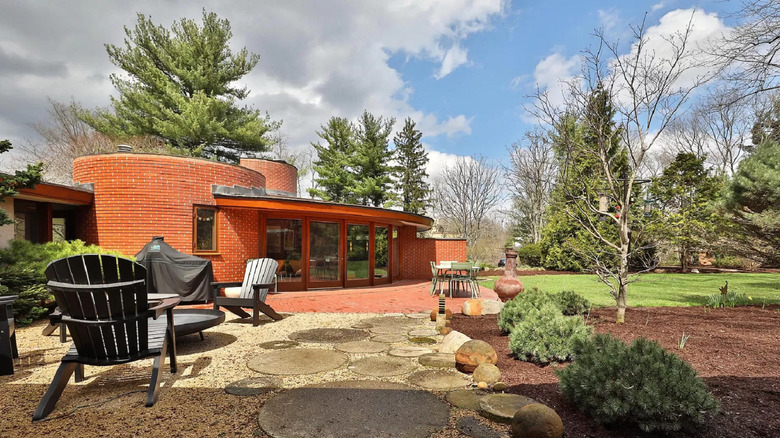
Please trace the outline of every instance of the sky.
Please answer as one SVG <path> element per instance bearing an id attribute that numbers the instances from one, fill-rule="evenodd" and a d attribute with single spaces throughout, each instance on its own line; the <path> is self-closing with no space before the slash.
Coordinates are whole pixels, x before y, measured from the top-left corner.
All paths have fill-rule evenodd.
<path id="1" fill-rule="evenodd" d="M 284 121 L 281 130 L 292 149 L 300 149 L 319 139 L 315 132 L 333 115 L 355 119 L 364 110 L 395 119 L 398 130 L 407 116 L 416 121 L 430 158 L 428 173 L 434 176 L 458 156 L 481 156 L 502 164 L 508 160 L 507 148 L 536 122 L 526 111 L 537 86 L 555 90 L 563 80 L 579 73 L 581 51 L 594 44 L 593 29 L 603 28 L 610 39 L 624 41 L 625 52 L 630 51 L 631 26 L 645 21 L 658 36 L 682 28 L 693 16 L 694 40 L 703 41 L 731 26 L 727 15 L 738 7 L 738 2 L 673 0 L 632 1 L 532 0 L 417 0 L 241 1 L 202 3 L 181 0 L 83 1 L 0 0 L 0 137 L 16 143 L 37 139 L 31 125 L 47 120 L 48 99 L 65 102 L 73 100 L 88 108 L 107 105 L 114 90 L 108 77 L 119 70 L 110 63 L 103 44 L 123 44 L 125 26 L 134 27 L 137 13 L 150 15 L 153 22 L 168 27 L 183 16 L 200 22 L 202 7 L 230 21 L 234 35 L 230 45 L 235 51 L 243 47 L 261 56 L 257 67 L 240 81 L 252 91 L 244 103 L 268 113 L 272 119 Z"/>

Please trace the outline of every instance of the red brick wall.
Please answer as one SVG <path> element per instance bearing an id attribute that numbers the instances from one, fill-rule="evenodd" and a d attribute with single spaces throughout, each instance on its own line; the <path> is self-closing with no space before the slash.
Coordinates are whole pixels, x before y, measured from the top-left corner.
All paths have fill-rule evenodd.
<path id="1" fill-rule="evenodd" d="M 400 227 L 398 236 L 400 240 L 400 275 L 402 279 L 431 279 L 430 261 L 438 263 L 443 260 L 466 262 L 466 239 L 417 239 L 416 228 L 409 226 Z"/>
<path id="2" fill-rule="evenodd" d="M 255 170 L 266 176 L 266 189 L 283 191 L 295 195 L 297 194 L 297 167 L 284 162 L 260 159 L 241 158 L 240 165 Z"/>
<path id="3" fill-rule="evenodd" d="M 91 207 L 79 215 L 79 235 L 89 243 L 93 243 L 131 255 L 135 254 L 155 235 L 165 236 L 165 241 L 181 252 L 192 253 L 193 204 L 215 205 L 211 190 L 211 184 L 265 187 L 265 177 L 258 172 L 238 166 L 201 159 L 148 154 L 117 153 L 80 157 L 73 161 L 73 182 L 94 184 L 94 201 Z M 257 212 L 249 210 L 221 209 L 218 218 L 219 256 L 206 256 L 213 259 L 216 280 L 241 280 L 246 258 L 259 256 L 259 221 Z"/>

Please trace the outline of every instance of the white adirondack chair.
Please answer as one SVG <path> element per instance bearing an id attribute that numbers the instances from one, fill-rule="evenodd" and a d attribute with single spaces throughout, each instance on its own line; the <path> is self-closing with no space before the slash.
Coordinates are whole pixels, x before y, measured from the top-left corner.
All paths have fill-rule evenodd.
<path id="1" fill-rule="evenodd" d="M 247 263 L 243 282 L 216 282 L 212 283 L 214 290 L 214 309 L 219 309 L 220 305 L 243 319 L 250 316 L 242 307 L 253 308 L 253 326 L 259 325 L 259 311 L 276 320 L 281 320 L 282 316 L 273 310 L 265 301 L 270 288 L 273 287 L 275 292 L 277 287 L 275 275 L 278 267 L 278 261 L 268 258 L 250 259 Z M 220 296 L 220 289 L 226 289 L 230 288 L 240 288 L 239 295 L 237 298 Z"/>

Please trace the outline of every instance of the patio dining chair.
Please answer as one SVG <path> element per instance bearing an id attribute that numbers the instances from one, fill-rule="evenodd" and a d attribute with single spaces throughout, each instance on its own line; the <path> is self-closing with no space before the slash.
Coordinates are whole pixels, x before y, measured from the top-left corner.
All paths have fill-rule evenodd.
<path id="1" fill-rule="evenodd" d="M 437 285 L 441 290 L 441 284 L 448 281 L 448 277 L 439 270 L 436 266 L 434 261 L 430 261 L 432 275 L 430 291 L 429 291 L 431 296 L 436 294 Z"/>
<path id="2" fill-rule="evenodd" d="M 472 263 L 452 263 L 450 270 L 450 274 L 448 283 L 449 285 L 450 297 L 453 298 L 453 282 L 456 289 L 460 284 L 465 288 L 467 284 L 473 299 L 478 292 L 475 292 L 475 282 L 472 275 L 473 265 Z"/>

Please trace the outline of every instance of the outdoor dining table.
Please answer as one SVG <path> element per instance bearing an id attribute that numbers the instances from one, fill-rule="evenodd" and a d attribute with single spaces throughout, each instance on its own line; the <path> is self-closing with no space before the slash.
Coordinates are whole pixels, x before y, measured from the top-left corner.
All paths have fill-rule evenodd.
<path id="1" fill-rule="evenodd" d="M 470 271 L 463 269 L 453 270 L 451 264 L 437 264 L 439 265 L 434 265 L 437 271 L 437 274 L 441 276 L 454 275 L 455 273 L 466 272 L 470 274 L 473 272 L 476 272 L 480 270 L 479 266 L 472 266 Z M 439 285 L 439 292 L 441 292 L 441 282 Z M 449 289 L 449 282 L 448 287 Z"/>

